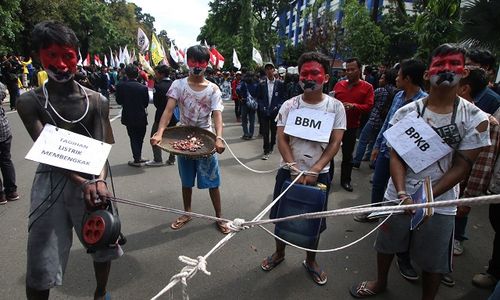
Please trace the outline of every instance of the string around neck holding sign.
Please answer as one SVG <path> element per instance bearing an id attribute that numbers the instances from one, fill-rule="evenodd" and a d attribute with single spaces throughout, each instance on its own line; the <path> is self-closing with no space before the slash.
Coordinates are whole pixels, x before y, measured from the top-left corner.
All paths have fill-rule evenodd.
<path id="1" fill-rule="evenodd" d="M 84 88 L 79 83 L 75 81 L 85 95 L 86 105 L 86 107 L 85 111 L 81 117 L 75 120 L 68 120 L 60 115 L 50 102 L 49 100 L 48 93 L 46 86 L 47 82 L 44 82 L 43 86 L 42 87 L 43 93 L 45 97 L 45 103 L 44 107 L 46 110 L 49 105 L 51 108 L 58 117 L 63 121 L 67 123 L 73 124 L 79 122 L 85 118 L 89 110 L 89 105 L 90 107 L 88 95 Z"/>

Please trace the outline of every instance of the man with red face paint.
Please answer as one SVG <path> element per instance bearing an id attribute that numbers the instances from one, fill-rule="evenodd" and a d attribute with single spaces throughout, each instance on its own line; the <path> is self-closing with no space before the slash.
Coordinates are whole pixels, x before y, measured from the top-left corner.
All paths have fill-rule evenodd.
<path id="1" fill-rule="evenodd" d="M 81 241 L 81 231 L 82 221 L 86 210 L 100 207 L 110 194 L 107 188 L 105 180 L 107 173 L 105 167 L 98 177 L 91 175 L 59 168 L 40 163 L 36 172 L 31 194 L 31 207 L 29 217 L 26 284 L 27 299 L 48 299 L 50 289 L 55 286 L 62 285 L 62 279 L 72 242 L 73 227 Z M 76 72 L 78 40 L 73 31 L 61 23 L 46 21 L 36 25 L 32 33 L 32 44 L 49 76 L 48 81 L 40 87 L 21 96 L 17 104 L 20 117 L 33 140 L 37 140 L 45 125 L 49 124 L 108 143 L 114 143 L 109 117 L 109 102 L 105 97 L 78 84 L 73 78 Z M 98 250 L 92 254 L 97 284 L 93 299 L 104 299 L 108 277 L 112 260 L 124 254 L 119 245 L 112 247 Z"/>
<path id="2" fill-rule="evenodd" d="M 342 157 L 340 181 L 342 187 L 347 191 L 352 192 L 353 188 L 351 184 L 351 178 L 353 153 L 356 141 L 356 135 L 360 124 L 361 114 L 370 112 L 374 102 L 374 91 L 372 85 L 365 81 L 360 79 L 361 73 L 361 64 L 358 58 L 351 58 L 346 60 L 346 68 L 347 80 L 340 81 L 334 86 L 335 97 L 343 103 L 346 111 L 347 119 L 347 128 L 342 140 Z M 333 162 L 329 173 L 333 176 Z"/>
<path id="3" fill-rule="evenodd" d="M 223 130 L 222 121 L 222 112 L 223 108 L 221 92 L 217 85 L 207 80 L 204 75 L 207 68 L 210 55 L 209 50 L 205 47 L 198 45 L 190 47 L 187 51 L 187 64 L 189 68 L 189 76 L 173 82 L 167 94 L 168 101 L 159 123 L 157 132 L 152 136 L 150 141 L 153 146 L 161 143 L 163 134 L 172 117 L 174 108 L 178 105 L 180 113 L 180 121 L 182 125 L 199 127 L 208 130 L 212 130 L 212 116 L 215 124 L 216 141 L 215 146 L 216 153 L 222 153 L 225 149 L 222 139 Z M 178 168 L 181 179 L 183 203 L 185 211 L 191 212 L 192 189 L 196 180 L 198 189 L 209 189 L 209 194 L 213 204 L 216 216 L 221 218 L 221 198 L 219 189 L 220 183 L 220 173 L 217 156 L 214 154 L 207 158 L 195 160 L 180 156 L 178 158 Z M 191 220 L 190 216 L 184 214 L 171 223 L 171 228 L 177 230 L 181 228 Z M 217 227 L 223 234 L 231 232 L 224 222 L 216 222 Z"/>
<path id="4" fill-rule="evenodd" d="M 396 127 L 401 119 L 422 118 L 452 150 L 416 174 L 392 147 L 390 155 L 390 169 L 391 177 L 384 196 L 386 201 L 397 199 L 404 203 L 414 203 L 409 195 L 414 194 L 426 177 L 431 177 L 434 201 L 458 199 L 457 184 L 465 179 L 482 147 L 490 145 L 487 115 L 471 103 L 457 95 L 459 79 L 468 73 L 464 68 L 464 49 L 448 44 L 443 44 L 432 52 L 429 69 L 424 73 L 424 79 L 429 80 L 431 84 L 429 95 L 399 109 L 389 123 Z M 362 282 L 351 287 L 350 292 L 354 298 L 365 298 L 382 292 L 387 288 L 388 274 L 394 254 L 409 250 L 412 261 L 418 264 L 422 270 L 422 300 L 435 299 L 443 274 L 451 272 L 452 246 L 456 206 L 434 208 L 434 214 L 416 229 L 410 232 L 411 212 L 390 217 L 379 229 L 374 247 L 377 252 L 377 280 Z M 422 149 L 415 149 L 410 159 L 422 159 Z"/>
<path id="5" fill-rule="evenodd" d="M 278 172 L 274 189 L 274 200 L 281 192 L 284 182 L 291 179 L 303 170 L 307 172 L 297 182 L 306 185 L 315 185 L 319 183 L 326 185 L 327 189 L 324 210 L 327 208 L 328 196 L 331 180 L 329 174 L 329 164 L 338 151 L 346 125 L 346 116 L 344 108 L 341 102 L 322 92 L 323 85 L 328 82 L 330 65 L 328 57 L 316 52 L 311 52 L 302 54 L 298 61 L 299 71 L 299 81 L 304 93 L 285 101 L 279 111 L 277 118 L 277 131 L 278 147 L 282 158 L 280 163 L 282 167 Z M 306 259 L 302 263 L 316 284 L 323 285 L 327 283 L 327 275 L 316 262 L 316 252 L 307 252 Z M 284 260 L 286 244 L 276 238 L 276 251 L 261 263 L 261 268 L 265 271 L 270 271 Z M 328 126 L 305 126 L 303 122 L 296 122 L 303 119 L 315 120 Z M 280 201 L 271 208 L 270 218 L 277 218 Z M 327 227 L 323 218 L 319 229 L 322 233 Z M 319 242 L 319 234 L 314 247 L 316 249 Z"/>

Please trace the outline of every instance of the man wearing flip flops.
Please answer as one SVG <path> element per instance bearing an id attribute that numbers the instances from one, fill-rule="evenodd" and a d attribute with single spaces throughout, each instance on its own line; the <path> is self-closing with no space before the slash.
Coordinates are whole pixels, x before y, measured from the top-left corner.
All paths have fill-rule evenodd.
<path id="1" fill-rule="evenodd" d="M 455 186 L 467 177 L 481 148 L 490 144 L 487 115 L 471 103 L 457 96 L 459 79 L 468 75 L 468 71 L 464 67 L 464 50 L 454 45 L 444 44 L 435 49 L 431 55 L 430 65 L 424 74 L 424 79 L 429 80 L 431 85 L 429 95 L 399 109 L 389 123 L 396 129 L 405 130 L 406 127 L 398 127 L 398 122 L 403 119 L 415 119 L 414 124 L 421 122 L 428 123 L 411 127 L 415 132 L 432 128 L 438 136 L 435 143 L 429 142 L 426 147 L 414 148 L 411 153 L 403 158 L 396 152 L 398 148 L 397 141 L 393 142 L 390 157 L 390 168 L 391 178 L 384 196 L 385 200 L 399 199 L 403 203 L 413 204 L 410 196 L 419 188 L 423 179 L 427 176 L 431 176 L 434 201 L 458 199 L 458 192 Z M 452 249 L 456 206 L 434 208 L 434 213 L 415 230 L 410 230 L 411 215 L 415 212 L 408 211 L 407 214 L 393 215 L 379 228 L 374 246 L 377 252 L 377 279 L 373 281 L 364 281 L 354 285 L 349 290 L 351 295 L 356 298 L 364 298 L 374 296 L 386 290 L 388 283 L 388 273 L 395 253 L 400 253 L 408 249 L 412 260 L 422 269 L 422 300 L 433 300 L 437 294 L 443 275 L 452 271 Z M 439 158 L 418 172 L 414 172 L 409 166 L 423 157 L 431 157 L 433 149 L 444 142 L 450 147 L 449 151 L 436 153 Z"/>
<path id="2" fill-rule="evenodd" d="M 171 120 L 174 108 L 178 105 L 180 112 L 180 124 L 187 126 L 195 126 L 208 130 L 212 130 L 212 116 L 215 124 L 215 131 L 217 138 L 215 144 L 216 152 L 220 154 L 226 149 L 222 141 L 222 113 L 223 107 L 220 90 L 216 84 L 210 82 L 205 78 L 204 73 L 208 65 L 210 54 L 206 47 L 197 45 L 190 47 L 187 51 L 187 64 L 189 68 L 189 76 L 173 82 L 167 94 L 168 102 L 159 123 L 158 130 L 151 138 L 151 145 L 157 145 L 161 143 L 164 131 Z M 196 178 L 198 189 L 209 189 L 209 194 L 215 210 L 216 217 L 221 217 L 221 200 L 219 188 L 220 184 L 220 174 L 217 157 L 215 154 L 205 159 L 191 159 L 178 156 L 178 167 L 182 185 L 182 196 L 185 211 L 191 212 L 192 189 Z M 192 219 L 187 215 L 182 215 L 171 224 L 171 228 L 176 230 L 181 228 Z M 223 234 L 231 232 L 224 222 L 217 222 L 216 226 Z"/>
<path id="3" fill-rule="evenodd" d="M 315 185 L 321 183 L 327 186 L 326 196 L 328 193 L 331 181 L 329 177 L 329 164 L 339 149 L 346 126 L 346 115 L 344 107 L 340 101 L 323 93 L 323 85 L 329 81 L 329 59 L 320 53 L 314 52 L 302 54 L 298 61 L 299 73 L 299 83 L 304 91 L 304 93 L 288 100 L 281 106 L 277 118 L 277 131 L 278 147 L 282 157 L 280 165 L 284 167 L 290 165 L 289 169 L 281 168 L 277 173 L 273 198 L 276 199 L 280 193 L 284 182 L 302 171 L 308 171 L 296 182 L 305 185 Z M 316 252 L 308 251 L 303 265 L 315 283 L 323 286 L 327 281 L 327 275 L 316 262 Z M 276 238 L 276 251 L 261 263 L 261 268 L 265 271 L 270 271 L 282 262 L 285 257 L 285 243 Z M 328 125 L 323 127 L 319 126 L 302 131 L 304 126 L 297 124 L 298 119 L 302 120 L 307 118 Z M 271 209 L 270 218 L 276 218 L 280 200 Z M 326 229 L 325 221 L 321 220 L 321 232 Z M 328 199 L 327 195 L 324 210 L 326 210 Z M 318 235 L 315 245 L 317 247 L 319 240 Z M 319 135 L 325 139 L 318 139 Z"/>

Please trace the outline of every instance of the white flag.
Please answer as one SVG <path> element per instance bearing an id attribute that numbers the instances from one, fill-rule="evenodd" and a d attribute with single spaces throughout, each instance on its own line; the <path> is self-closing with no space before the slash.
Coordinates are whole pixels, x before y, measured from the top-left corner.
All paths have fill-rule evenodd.
<path id="1" fill-rule="evenodd" d="M 116 68 L 119 68 L 120 66 L 120 61 L 117 55 L 114 55 L 115 65 Z"/>
<path id="2" fill-rule="evenodd" d="M 170 51 L 170 55 L 172 59 L 175 63 L 178 63 L 179 61 L 179 57 L 174 45 L 172 41 L 171 40 Z"/>
<path id="3" fill-rule="evenodd" d="M 124 57 L 122 47 L 120 47 L 119 50 L 119 54 L 118 59 L 119 57 L 119 63 L 122 64 L 120 63 L 125 63 L 124 61 Z"/>
<path id="4" fill-rule="evenodd" d="M 136 48 L 132 49 L 132 53 L 130 59 L 130 63 L 134 63 L 132 62 L 137 61 L 135 53 L 135 49 Z"/>
<path id="5" fill-rule="evenodd" d="M 144 32 L 141 28 L 138 28 L 137 41 L 140 53 L 144 53 L 145 51 L 149 49 L 149 40 Z"/>
<path id="6" fill-rule="evenodd" d="M 109 48 L 110 50 L 110 61 L 109 65 L 111 68 L 115 68 L 117 67 L 115 63 L 115 62 L 111 48 Z"/>
<path id="7" fill-rule="evenodd" d="M 129 53 L 127 49 L 127 45 L 126 45 L 123 50 L 123 61 L 125 64 L 129 64 L 130 62 L 130 57 Z"/>
<path id="8" fill-rule="evenodd" d="M 258 66 L 260 66 L 264 63 L 263 62 L 261 55 L 259 51 L 253 47 L 252 50 L 252 60 L 256 62 Z"/>
<path id="9" fill-rule="evenodd" d="M 104 53 L 104 64 L 102 65 L 107 66 L 108 66 L 108 62 L 107 57 Z"/>
<path id="10" fill-rule="evenodd" d="M 83 58 L 80 51 L 80 48 L 78 48 L 79 59 L 77 63 L 77 66 L 83 66 Z"/>
<path id="11" fill-rule="evenodd" d="M 238 71 L 241 67 L 241 64 L 239 60 L 236 52 L 234 48 L 233 49 L 233 63 L 234 67 L 238 69 Z"/>

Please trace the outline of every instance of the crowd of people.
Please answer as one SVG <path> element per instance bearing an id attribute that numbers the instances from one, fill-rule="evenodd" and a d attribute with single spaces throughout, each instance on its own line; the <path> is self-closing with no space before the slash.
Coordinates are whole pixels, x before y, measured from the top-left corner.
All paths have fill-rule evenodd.
<path id="1" fill-rule="evenodd" d="M 126 128 L 132 152 L 131 167 L 178 165 L 184 211 L 192 212 L 192 188 L 207 189 L 217 217 L 222 217 L 221 180 L 218 155 L 225 150 L 222 113 L 225 103 L 234 102 L 234 118 L 242 127 L 242 140 L 255 142 L 262 140 L 262 160 L 268 160 L 277 147 L 281 159 L 273 193 L 275 199 L 286 183 L 301 174 L 298 184 L 309 186 L 324 185 L 326 190 L 325 211 L 334 174 L 334 158 L 341 150 L 340 186 L 351 193 L 359 183 L 352 181 L 352 171 L 362 167 L 365 160 L 373 170 L 371 198 L 372 205 L 393 205 L 396 198 L 403 204 L 413 204 L 412 195 L 430 175 L 435 201 L 500 193 L 500 124 L 500 95 L 495 80 L 496 58 L 485 49 L 464 49 L 457 45 L 443 44 L 431 52 L 428 63 L 408 58 L 393 66 L 363 67 L 363 62 L 354 57 L 347 59 L 340 73 L 331 71 L 330 58 L 312 51 L 301 55 L 297 67 L 277 68 L 271 61 L 256 70 L 214 70 L 209 67 L 210 54 L 206 46 L 192 46 L 187 51 L 187 74 L 179 73 L 164 65 L 155 66 L 154 75 L 147 74 L 137 62 L 112 69 L 77 66 L 78 40 L 71 29 L 60 23 L 48 21 L 36 24 L 33 34 L 33 46 L 41 64 L 37 72 L 30 73 L 31 58 L 2 57 L 2 79 L 6 87 L 0 86 L 0 98 L 5 98 L 5 90 L 9 89 L 11 109 L 16 109 L 32 139 L 36 141 L 47 123 L 109 143 L 115 142 L 109 118 L 110 94 L 114 94 L 117 103 L 122 106 L 121 121 Z M 81 218 L 87 210 L 100 208 L 110 195 L 106 183 L 107 171 L 106 166 L 97 177 L 40 163 L 32 186 L 28 242 L 28 268 L 26 279 L 28 299 L 47 299 L 51 288 L 61 283 L 71 244 L 72 228 L 81 236 Z M 441 207 L 416 230 L 410 230 L 412 211 L 391 216 L 378 231 L 374 247 L 377 253 L 377 279 L 354 284 L 349 291 L 354 298 L 364 298 L 382 293 L 388 286 L 387 275 L 395 255 L 397 268 L 405 279 L 412 281 L 422 276 L 422 299 L 435 299 L 440 283 L 453 286 L 452 256 L 463 254 L 469 206 Z M 158 147 L 167 128 L 179 124 L 207 129 L 215 133 L 215 153 L 204 160 L 170 155 L 165 161 Z M 448 145 L 450 149 L 420 170 L 415 170 L 410 159 L 424 160 L 429 151 L 437 151 L 431 142 L 413 148 L 410 156 L 401 154 L 399 141 L 390 141 L 384 133 L 402 126 L 400 120 L 411 120 L 416 127 L 406 130 L 409 139 L 417 129 L 431 128 L 439 141 Z M 500 215 L 500 204 L 490 204 L 489 217 L 495 233 L 492 255 L 487 272 L 473 275 L 472 281 L 477 286 L 487 288 L 497 287 L 490 299 L 500 297 Z M 3 191 L 0 195 L 0 205 L 18 198 L 14 168 L 10 159 L 10 145 L 12 136 L 2 108 L 0 112 L 0 166 L 3 177 Z M 99 249 L 93 253 L 96 282 L 95 299 L 104 299 L 111 261 L 124 254 L 119 244 Z M 317 261 L 315 251 L 307 251 L 303 265 L 316 285 L 326 285 L 328 277 Z M 153 89 L 153 102 L 156 109 L 150 135 L 153 159 L 144 159 L 142 150 L 147 128 L 148 87 Z M 285 259 L 285 243 L 277 239 L 275 251 L 260 263 L 263 271 L 271 271 Z M 175 231 L 182 228 L 193 218 L 187 214 L 175 219 L 169 226 Z M 377 218 L 364 214 L 353 217 L 356 222 L 377 222 Z M 327 227 L 322 218 L 312 250 L 317 249 L 320 235 Z M 19 82 L 26 89 L 34 82 L 37 88 L 18 97 Z M 232 232 L 226 223 L 220 221 L 215 224 L 223 235 Z M 270 218 L 278 218 L 278 207 L 287 203 L 281 200 L 271 209 Z M 415 263 L 423 270 L 420 276 L 414 268 Z M 41 98 L 51 105 L 38 105 Z M 62 234 L 51 235 L 51 229 Z"/>

